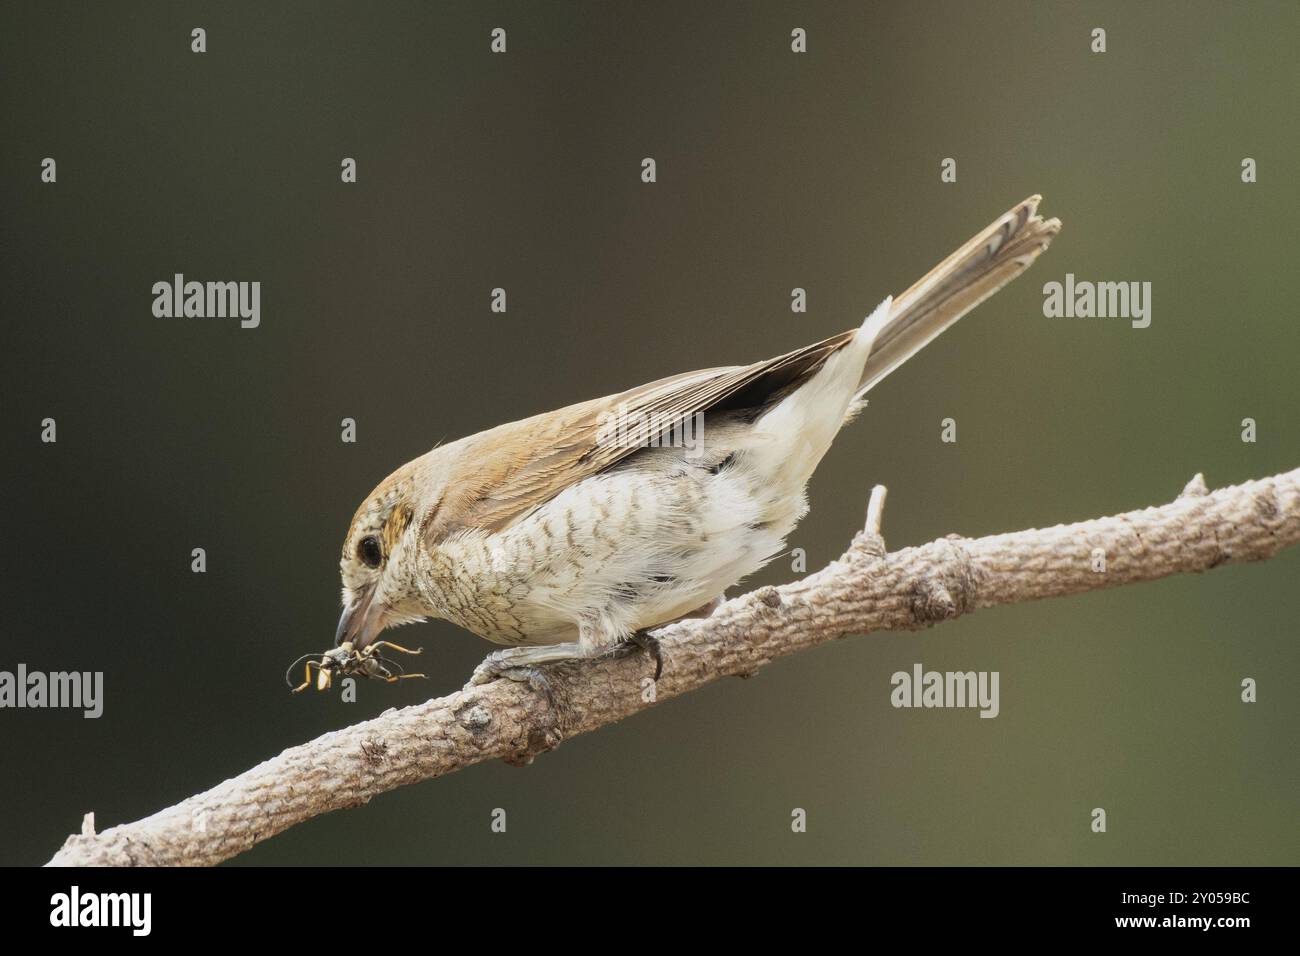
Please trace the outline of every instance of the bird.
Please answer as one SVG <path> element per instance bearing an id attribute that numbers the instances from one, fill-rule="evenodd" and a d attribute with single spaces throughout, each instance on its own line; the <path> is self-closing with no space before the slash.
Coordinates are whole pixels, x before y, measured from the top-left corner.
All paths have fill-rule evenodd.
<path id="1" fill-rule="evenodd" d="M 805 486 L 842 426 L 862 409 L 867 392 L 955 322 L 1026 269 L 1049 245 L 1062 223 L 1037 215 L 1040 195 L 1020 202 L 966 242 L 897 298 L 886 298 L 858 327 L 762 362 L 688 372 L 500 426 L 442 445 L 394 470 L 360 503 L 344 539 L 340 564 L 343 606 L 332 654 L 362 655 L 386 629 L 433 618 L 447 620 L 498 646 L 475 670 L 467 687 L 503 678 L 549 687 L 543 666 L 641 648 L 653 657 L 657 681 L 665 662 L 650 630 L 679 619 L 709 615 L 730 588 L 783 552 L 787 537 L 808 509 Z"/>

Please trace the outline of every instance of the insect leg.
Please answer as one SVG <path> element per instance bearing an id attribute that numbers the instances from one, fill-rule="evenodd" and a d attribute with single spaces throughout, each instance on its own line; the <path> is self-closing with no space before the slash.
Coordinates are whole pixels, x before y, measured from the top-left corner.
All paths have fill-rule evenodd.
<path id="1" fill-rule="evenodd" d="M 306 664 L 304 670 L 304 682 L 293 689 L 294 694 L 308 688 L 312 683 L 311 668 L 314 664 L 318 669 L 321 669 L 321 665 L 318 661 L 310 660 Z"/>
<path id="2" fill-rule="evenodd" d="M 311 654 L 304 654 L 293 662 L 286 671 L 285 676 L 286 685 L 292 688 L 294 686 L 290 677 L 290 675 L 293 671 L 300 663 L 315 656 Z"/>
<path id="3" fill-rule="evenodd" d="M 412 650 L 389 641 L 383 640 L 374 642 L 365 649 L 372 653 L 383 647 L 390 648 L 400 652 L 412 655 L 416 655 L 422 653 L 422 647 Z"/>

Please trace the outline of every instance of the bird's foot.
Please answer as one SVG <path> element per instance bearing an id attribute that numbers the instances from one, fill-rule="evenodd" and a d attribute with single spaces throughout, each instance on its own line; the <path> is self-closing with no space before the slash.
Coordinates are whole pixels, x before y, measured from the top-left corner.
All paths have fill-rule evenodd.
<path id="1" fill-rule="evenodd" d="M 533 665 L 517 663 L 508 650 L 492 652 L 476 667 L 464 690 L 502 678 L 527 684 L 536 692 L 544 696 L 553 708 L 555 704 L 554 692 L 549 679 L 541 668 Z"/>
<path id="2" fill-rule="evenodd" d="M 637 648 L 646 652 L 655 663 L 655 669 L 653 677 L 656 684 L 662 674 L 663 666 L 663 660 L 660 642 L 646 630 L 639 630 L 628 637 L 626 645 L 629 649 Z"/>

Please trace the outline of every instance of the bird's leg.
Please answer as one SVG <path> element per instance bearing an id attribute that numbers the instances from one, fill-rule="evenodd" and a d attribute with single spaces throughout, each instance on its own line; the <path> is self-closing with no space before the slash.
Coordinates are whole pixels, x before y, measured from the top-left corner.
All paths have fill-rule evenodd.
<path id="1" fill-rule="evenodd" d="M 528 684 L 533 690 L 545 695 L 549 704 L 554 705 L 554 694 L 549 680 L 538 665 L 588 656 L 577 641 L 550 645 L 509 648 L 490 653 L 476 668 L 465 689 L 486 683 L 501 677 Z"/>
<path id="2" fill-rule="evenodd" d="M 622 647 L 635 647 L 646 652 L 655 662 L 654 680 L 657 682 L 663 671 L 663 658 L 660 641 L 649 633 L 649 629 L 640 629 L 629 636 Z M 654 626 L 657 628 L 676 621 L 691 619 L 708 618 L 725 600 L 725 595 L 720 595 L 708 603 L 669 622 Z"/>

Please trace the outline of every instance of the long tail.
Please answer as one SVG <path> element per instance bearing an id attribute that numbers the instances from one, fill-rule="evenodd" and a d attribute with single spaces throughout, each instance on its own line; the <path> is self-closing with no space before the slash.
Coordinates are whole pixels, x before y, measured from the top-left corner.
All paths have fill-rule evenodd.
<path id="1" fill-rule="evenodd" d="M 1048 246 L 1061 227 L 1059 219 L 1043 220 L 1036 211 L 1042 197 L 1037 194 L 1022 201 L 956 250 L 900 296 L 896 297 L 886 319 L 881 320 L 854 399 L 858 398 L 958 320 L 1025 270 Z"/>

